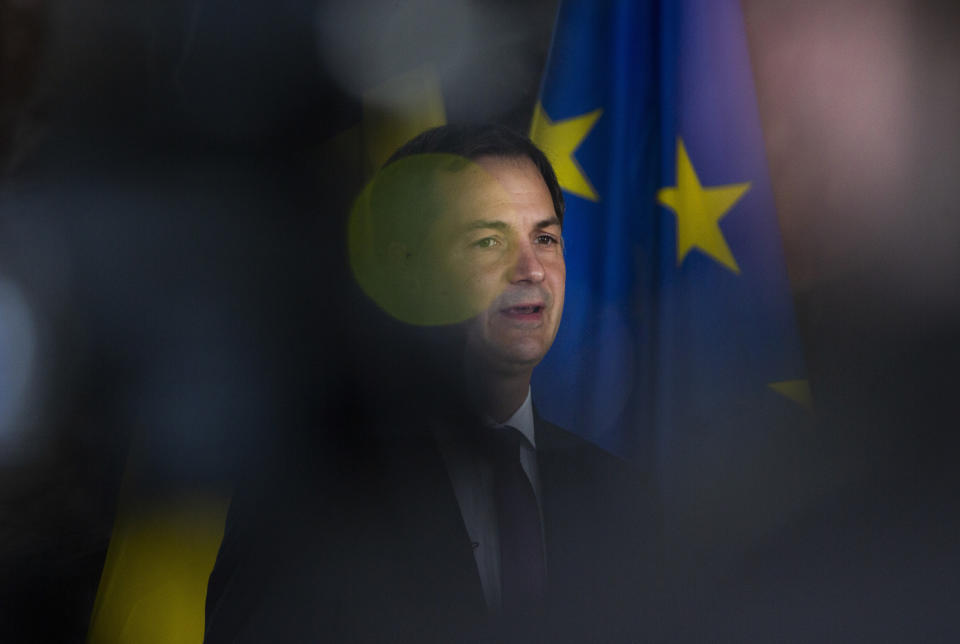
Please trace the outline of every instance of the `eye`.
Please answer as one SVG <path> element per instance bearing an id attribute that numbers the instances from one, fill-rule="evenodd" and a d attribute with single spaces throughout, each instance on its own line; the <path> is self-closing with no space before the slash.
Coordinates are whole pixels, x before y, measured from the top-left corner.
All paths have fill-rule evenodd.
<path id="1" fill-rule="evenodd" d="M 497 246 L 501 243 L 497 238 L 493 237 L 488 237 L 480 240 L 476 241 L 473 245 L 478 248 L 492 248 Z"/>
<path id="2" fill-rule="evenodd" d="M 538 245 L 543 245 L 547 246 L 560 244 L 560 240 L 556 236 L 549 234 L 545 233 L 541 233 L 536 236 L 535 240 Z"/>

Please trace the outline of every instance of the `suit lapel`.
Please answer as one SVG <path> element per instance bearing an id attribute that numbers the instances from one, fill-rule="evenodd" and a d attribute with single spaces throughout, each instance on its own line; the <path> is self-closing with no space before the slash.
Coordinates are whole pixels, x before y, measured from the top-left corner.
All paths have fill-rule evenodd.
<path id="1" fill-rule="evenodd" d="M 549 584 L 554 601 L 561 606 L 579 606 L 578 612 L 594 610 L 601 612 L 637 592 L 637 588 L 650 583 L 649 574 L 645 572 L 646 558 L 656 555 L 650 532 L 656 522 L 656 516 L 641 476 L 625 462 L 596 446 L 537 417 L 538 464 L 542 483 L 544 526 L 547 550 Z"/>
<path id="2" fill-rule="evenodd" d="M 407 437 L 388 446 L 390 451 L 385 482 L 399 533 L 398 540 L 402 545 L 403 555 L 411 564 L 409 571 L 413 585 L 411 601 L 418 606 L 433 606 L 452 619 L 474 619 L 484 614 L 485 604 L 482 588 L 471 545 L 448 473 L 435 439 L 429 432 L 420 432 L 414 438 Z"/>
<path id="3" fill-rule="evenodd" d="M 581 551 L 584 541 L 582 537 L 582 523 L 589 518 L 592 509 L 584 504 L 585 494 L 579 474 L 581 468 L 577 462 L 580 451 L 562 431 L 538 418 L 536 422 L 537 454 L 541 486 L 549 585 L 554 589 L 564 587 L 575 572 L 572 567 L 587 554 Z"/>

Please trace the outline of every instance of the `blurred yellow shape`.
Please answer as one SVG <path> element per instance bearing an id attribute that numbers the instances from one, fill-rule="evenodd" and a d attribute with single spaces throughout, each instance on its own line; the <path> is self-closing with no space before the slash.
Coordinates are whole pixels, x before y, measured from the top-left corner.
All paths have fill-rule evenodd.
<path id="1" fill-rule="evenodd" d="M 808 380 L 802 379 L 792 380 L 769 383 L 768 387 L 798 404 L 808 411 L 813 412 L 813 405 L 812 396 Z"/>
<path id="2" fill-rule="evenodd" d="M 222 537 L 229 500 L 225 495 L 199 494 L 187 498 L 140 510 L 129 504 L 119 512 L 107 554 L 91 620 L 88 642 L 92 644 L 200 644 L 203 638 L 206 589 Z"/>
<path id="3" fill-rule="evenodd" d="M 351 269 L 360 287 L 382 310 L 401 322 L 419 326 L 433 326 L 454 324 L 468 320 L 487 308 L 505 284 L 486 284 L 477 276 L 492 265 L 506 268 L 514 251 L 512 244 L 500 243 L 488 248 L 484 247 L 484 238 L 490 236 L 489 227 L 503 224 L 490 222 L 510 203 L 502 185 L 478 164 L 459 156 L 446 154 L 421 154 L 399 159 L 378 172 L 355 201 L 348 224 L 348 245 Z"/>
<path id="4" fill-rule="evenodd" d="M 363 96 L 363 136 L 367 155 L 374 168 L 378 168 L 404 143 L 423 131 L 446 123 L 444 101 L 439 79 L 433 66 L 428 64 L 394 77 L 384 83 L 365 92 Z"/>

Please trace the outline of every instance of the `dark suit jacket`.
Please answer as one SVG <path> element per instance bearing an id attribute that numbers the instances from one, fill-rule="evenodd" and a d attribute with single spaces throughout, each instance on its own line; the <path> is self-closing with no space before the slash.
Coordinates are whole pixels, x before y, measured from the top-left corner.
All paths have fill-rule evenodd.
<path id="1" fill-rule="evenodd" d="M 545 613 L 510 624 L 488 617 L 476 564 L 450 480 L 432 434 L 412 428 L 330 451 L 336 458 L 319 459 L 322 472 L 285 472 L 286 484 L 266 493 L 263 488 L 238 492 L 231 507 L 226 533 L 208 589 L 206 642 L 436 642 L 517 641 L 622 642 L 643 640 L 655 627 L 651 606 L 658 587 L 659 515 L 650 486 L 624 462 L 576 436 L 538 418 L 535 422 L 546 542 L 549 594 Z"/>

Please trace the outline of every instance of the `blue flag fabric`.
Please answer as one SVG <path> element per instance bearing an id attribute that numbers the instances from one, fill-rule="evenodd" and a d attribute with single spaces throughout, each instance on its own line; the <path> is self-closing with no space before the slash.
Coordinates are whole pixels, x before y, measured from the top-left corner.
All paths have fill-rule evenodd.
<path id="1" fill-rule="evenodd" d="M 534 395 L 541 415 L 625 457 L 657 468 L 670 485 L 706 468 L 735 468 L 749 463 L 768 433 L 805 415 L 809 401 L 763 143 L 742 16 L 738 2 L 725 0 L 577 0 L 562 3 L 531 134 L 552 160 L 568 199 L 564 225 L 567 271 L 565 314 L 554 346 L 534 375 Z"/>

